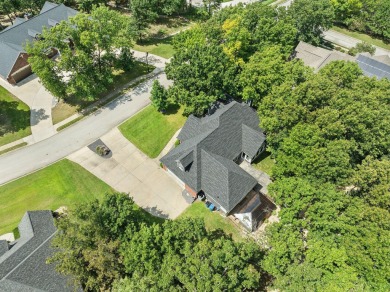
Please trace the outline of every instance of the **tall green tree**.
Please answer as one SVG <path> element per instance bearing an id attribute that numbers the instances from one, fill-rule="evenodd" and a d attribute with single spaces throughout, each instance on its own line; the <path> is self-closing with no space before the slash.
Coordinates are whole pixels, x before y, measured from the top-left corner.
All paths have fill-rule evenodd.
<path id="1" fill-rule="evenodd" d="M 163 112 L 167 109 L 169 104 L 168 101 L 168 94 L 166 89 L 160 84 L 158 80 L 154 80 L 151 92 L 151 97 L 152 104 L 158 111 Z"/>
<path id="2" fill-rule="evenodd" d="M 106 4 L 110 1 L 104 0 L 76 0 L 76 2 L 78 9 L 84 12 L 89 13 L 91 12 L 94 6 L 98 6 L 104 4 Z"/>
<path id="3" fill-rule="evenodd" d="M 113 67 L 118 66 L 118 50 L 129 52 L 132 45 L 133 32 L 131 31 L 129 18 L 102 6 L 94 9 L 90 15 L 81 12 L 67 22 L 63 22 L 49 29 L 44 29 L 40 40 L 27 44 L 26 49 L 30 56 L 29 61 L 33 70 L 40 78 L 44 86 L 56 96 L 62 98 L 72 95 L 80 99 L 94 99 L 113 82 Z M 47 52 L 54 48 L 59 50 L 60 56 L 55 63 L 47 58 Z"/>
<path id="4" fill-rule="evenodd" d="M 158 17 L 157 9 L 157 5 L 156 1 L 136 0 L 130 0 L 130 9 L 132 13 L 133 25 L 135 29 L 139 39 L 143 39 L 142 38 L 150 24 L 154 22 Z"/>
<path id="5" fill-rule="evenodd" d="M 4 15 L 8 15 L 7 16 L 10 21 L 12 25 L 13 24 L 13 20 L 12 13 L 16 14 L 15 13 L 19 7 L 19 3 L 18 1 L 4 0 L 0 0 L 0 14 Z"/>
<path id="6" fill-rule="evenodd" d="M 292 87 L 297 85 L 305 80 L 310 75 L 311 71 L 300 62 L 295 61 L 287 62 L 287 55 L 283 53 L 283 49 L 279 46 L 273 46 L 257 52 L 252 55 L 247 63 L 243 65 L 242 71 L 239 76 L 239 81 L 242 88 L 242 96 L 244 100 L 251 101 L 257 108 L 261 103 L 262 99 L 270 93 L 274 87 L 286 82 Z"/>
<path id="7" fill-rule="evenodd" d="M 121 239 L 126 232 L 134 232 L 139 229 L 141 224 L 148 222 L 144 212 L 138 208 L 130 198 L 125 194 L 115 193 L 113 194 L 107 194 L 102 201 L 95 201 L 77 206 L 74 210 L 70 210 L 66 216 L 57 221 L 57 226 L 59 231 L 53 241 L 53 245 L 58 248 L 58 252 L 50 259 L 50 262 L 55 262 L 58 272 L 67 275 L 71 275 L 76 282 L 75 284 L 81 284 L 84 289 L 96 291 L 109 289 L 113 280 L 123 277 L 123 260 L 119 250 Z"/>
<path id="8" fill-rule="evenodd" d="M 220 233 L 210 233 L 205 230 L 204 224 L 201 220 L 182 219 L 177 221 L 167 221 L 162 225 L 156 225 L 142 228 L 137 234 L 132 235 L 131 239 L 122 246 L 122 252 L 127 272 L 129 276 L 115 285 L 114 291 L 123 291 L 143 289 L 170 290 L 180 289 L 209 291 L 220 290 L 230 290 L 257 289 L 261 287 L 260 279 L 262 275 L 259 263 L 263 255 L 259 247 L 252 243 L 238 243 Z"/>
<path id="9" fill-rule="evenodd" d="M 222 47 L 212 44 L 205 44 L 197 43 L 176 53 L 166 68 L 167 77 L 174 81 L 174 86 L 169 91 L 170 96 L 176 101 L 185 106 L 185 114 L 194 113 L 199 116 L 203 115 L 213 102 L 219 99 L 226 99 L 225 94 L 234 79 L 230 74 L 234 72 L 236 66 L 223 51 Z"/>
<path id="10" fill-rule="evenodd" d="M 295 20 L 296 26 L 299 32 L 299 39 L 310 43 L 314 45 L 319 45 L 321 38 L 322 32 L 329 29 L 333 25 L 334 17 L 334 9 L 330 1 L 331 0 L 294 0 L 288 10 L 289 15 Z"/>

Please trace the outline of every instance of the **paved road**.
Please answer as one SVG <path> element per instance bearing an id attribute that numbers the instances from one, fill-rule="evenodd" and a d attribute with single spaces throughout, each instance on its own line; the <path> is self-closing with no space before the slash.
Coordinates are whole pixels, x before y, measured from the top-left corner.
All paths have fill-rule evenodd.
<path id="1" fill-rule="evenodd" d="M 336 44 L 346 48 L 350 48 L 355 47 L 357 43 L 361 42 L 361 41 L 357 39 L 338 32 L 333 30 L 329 30 L 325 32 L 324 33 L 324 38 L 329 41 Z M 390 57 L 390 51 L 376 46 L 375 45 L 376 49 L 375 55 L 389 55 Z"/>
<path id="2" fill-rule="evenodd" d="M 57 161 L 91 143 L 136 113 L 150 103 L 149 99 L 151 86 L 154 79 L 158 78 L 163 85 L 167 86 L 171 83 L 166 79 L 166 75 L 163 73 L 158 76 L 139 85 L 130 92 L 119 99 L 114 101 L 86 118 L 55 135 L 47 139 L 16 151 L 5 154 L 0 157 L 0 185 L 37 170 Z"/>

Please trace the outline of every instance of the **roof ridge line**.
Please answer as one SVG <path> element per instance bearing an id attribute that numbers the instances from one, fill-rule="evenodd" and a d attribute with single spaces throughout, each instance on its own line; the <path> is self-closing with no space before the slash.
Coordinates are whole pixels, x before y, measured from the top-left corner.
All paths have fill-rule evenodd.
<path id="1" fill-rule="evenodd" d="M 18 264 L 9 272 L 1 279 L 0 280 L 1 281 L 5 279 L 11 274 L 18 268 L 29 258 L 39 249 L 49 240 L 59 231 L 57 230 L 52 234 L 37 247 L 26 257 Z"/>
<path id="2" fill-rule="evenodd" d="M 63 4 L 64 3 L 59 4 L 47 10 L 42 13 L 40 13 L 25 21 L 15 25 L 13 25 L 6 30 L 1 32 L 0 33 L 0 37 L 2 33 L 7 32 L 11 30 L 16 27 L 17 27 L 22 24 L 24 24 L 29 21 L 34 19 L 41 15 L 45 14 L 45 13 L 62 5 L 66 7 L 68 7 Z M 53 4 L 57 4 L 55 3 L 54 3 L 47 1 L 44 3 L 48 2 Z M 41 10 L 43 8 L 42 6 Z"/>

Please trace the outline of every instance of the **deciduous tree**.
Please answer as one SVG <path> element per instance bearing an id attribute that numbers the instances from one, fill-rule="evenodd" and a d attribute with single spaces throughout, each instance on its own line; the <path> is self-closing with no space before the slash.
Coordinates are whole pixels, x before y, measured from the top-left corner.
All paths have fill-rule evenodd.
<path id="1" fill-rule="evenodd" d="M 39 41 L 27 44 L 26 49 L 30 56 L 29 61 L 33 70 L 40 78 L 44 86 L 56 96 L 62 98 L 72 95 L 80 99 L 94 99 L 113 82 L 113 67 L 118 64 L 118 52 L 128 52 L 132 44 L 132 33 L 130 26 L 129 18 L 105 7 L 98 7 L 89 15 L 81 12 L 67 22 L 63 22 L 49 29 L 44 29 Z M 47 58 L 47 53 L 53 48 L 59 49 L 60 55 L 55 62 Z"/>

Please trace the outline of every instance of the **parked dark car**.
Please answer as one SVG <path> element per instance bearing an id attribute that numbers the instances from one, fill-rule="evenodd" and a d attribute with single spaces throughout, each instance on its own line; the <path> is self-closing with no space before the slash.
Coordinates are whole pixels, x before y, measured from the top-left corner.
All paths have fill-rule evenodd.
<path id="1" fill-rule="evenodd" d="M 105 156 L 109 154 L 111 151 L 107 146 L 103 145 L 98 145 L 96 148 L 96 152 L 101 156 Z"/>

